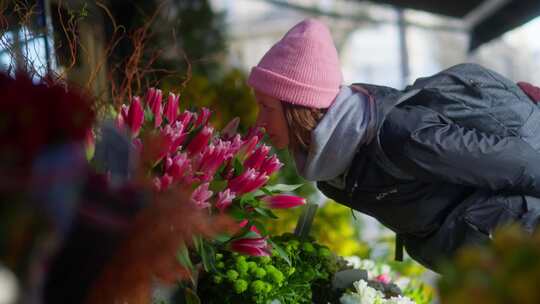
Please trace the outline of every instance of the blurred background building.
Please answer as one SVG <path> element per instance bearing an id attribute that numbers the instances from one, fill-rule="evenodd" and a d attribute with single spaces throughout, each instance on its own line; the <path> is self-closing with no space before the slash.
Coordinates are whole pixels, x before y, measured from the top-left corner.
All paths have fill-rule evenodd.
<path id="1" fill-rule="evenodd" d="M 374 1 L 312 0 L 280 1 L 272 0 L 211 0 L 213 7 L 226 13 L 226 22 L 229 34 L 229 63 L 248 71 L 251 66 L 255 65 L 267 49 L 281 37 L 289 28 L 302 19 L 308 17 L 322 18 L 330 27 L 341 57 L 342 67 L 346 82 L 371 82 L 398 87 L 402 87 L 418 77 L 428 75 L 455 64 L 463 62 L 477 62 L 494 69 L 506 76 L 516 80 L 527 80 L 536 83 L 540 82 L 540 41 L 533 38 L 540 32 L 540 20 L 535 19 L 469 52 L 469 33 L 464 20 L 410 9 L 402 10 L 392 6 L 378 4 Z M 403 54 L 402 35 L 405 36 L 406 58 L 402 58 Z M 407 66 L 404 74 L 404 62 Z"/>
<path id="2" fill-rule="evenodd" d="M 68 78 L 81 83 L 92 81 L 96 94 L 105 90 L 107 81 L 106 69 L 94 70 L 104 64 L 113 64 L 105 61 L 108 51 L 106 42 L 113 36 L 109 17 L 114 17 L 118 25 L 131 25 L 133 19 L 144 9 L 147 17 L 159 7 L 168 7 L 155 17 L 162 29 L 171 24 L 185 23 L 182 11 L 192 5 L 185 3 L 204 3 L 224 21 L 220 26 L 226 42 L 220 48 L 219 64 L 248 72 L 251 66 L 255 65 L 267 49 L 274 43 L 294 24 L 307 17 L 322 18 L 330 27 L 341 57 L 345 82 L 372 82 L 402 88 L 418 77 L 428 75 L 460 62 L 476 62 L 487 66 L 513 79 L 540 83 L 540 41 L 534 38 L 540 28 L 540 20 L 531 18 L 535 13 L 534 9 L 526 16 L 519 16 L 528 23 L 514 28 L 516 21 L 507 18 L 497 21 L 510 23 L 504 29 L 512 28 L 507 32 L 501 30 L 491 35 L 500 34 L 496 39 L 483 38 L 479 47 L 477 41 L 469 42 L 474 30 L 471 25 L 496 14 L 498 9 L 503 11 L 513 3 L 532 3 L 537 1 L 477 0 L 465 5 L 469 9 L 463 18 L 455 18 L 426 12 L 419 9 L 438 10 L 436 1 L 426 7 L 427 1 L 364 1 L 342 0 L 263 0 L 151 1 L 68 1 L 54 0 L 22 1 L 16 0 L 15 8 L 25 2 L 28 8 L 32 7 L 37 13 L 29 23 L 21 24 L 16 21 L 18 10 L 10 11 L 9 2 L 3 1 L 5 18 L 0 46 L 0 68 L 6 70 L 22 65 L 24 58 L 30 58 L 38 74 L 43 74 L 47 69 L 61 71 L 69 66 Z M 79 20 L 76 30 L 80 44 L 75 65 L 71 66 L 72 55 L 68 47 L 70 36 L 62 34 L 71 23 Z M 181 57 L 181 53 L 164 50 L 166 57 Z M 420 8 L 408 9 L 380 3 L 394 3 Z M 440 4 L 440 11 L 452 13 L 445 1 Z M 538 11 L 540 4 L 533 7 Z M 457 7 L 465 6 L 460 2 Z M 175 33 L 180 36 L 187 33 Z"/>

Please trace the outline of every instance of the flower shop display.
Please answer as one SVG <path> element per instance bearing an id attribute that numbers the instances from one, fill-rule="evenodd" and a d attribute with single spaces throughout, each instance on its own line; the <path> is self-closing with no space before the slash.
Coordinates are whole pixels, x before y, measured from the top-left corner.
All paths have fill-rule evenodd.
<path id="1" fill-rule="evenodd" d="M 194 276 L 191 282 L 180 283 L 184 293 L 181 298 L 204 303 L 338 303 L 343 293 L 354 290 L 352 278 L 362 278 L 357 273 L 346 279 L 348 288 L 336 288 L 333 281 L 339 272 L 350 268 L 343 259 L 310 238 L 304 238 L 288 233 L 277 235 L 270 234 L 267 227 L 277 218 L 272 210 L 284 209 L 305 205 L 306 199 L 290 194 L 299 185 L 267 185 L 270 176 L 278 171 L 282 165 L 275 155 L 270 154 L 270 147 L 261 142 L 265 133 L 252 127 L 244 136 L 237 133 L 239 121 L 234 119 L 221 131 L 216 131 L 209 122 L 211 111 L 205 107 L 195 111 L 185 109 L 181 111 L 181 104 L 178 96 L 170 92 L 165 102 L 161 89 L 150 88 L 144 98 L 134 97 L 130 105 L 123 105 L 117 115 L 116 124 L 130 135 L 133 148 L 141 158 L 143 175 L 152 176 L 155 193 L 164 193 L 173 189 L 185 189 L 190 192 L 192 207 L 202 210 L 211 215 L 224 214 L 233 218 L 238 224 L 238 231 L 232 235 L 221 235 L 213 239 L 194 238 L 194 250 L 181 250 L 178 257 L 181 263 L 190 269 Z M 389 276 L 382 275 L 377 278 L 365 278 L 371 288 L 375 288 L 388 299 L 402 296 L 401 289 L 391 281 Z"/>
<path id="2" fill-rule="evenodd" d="M 387 299 L 382 292 L 374 288 L 369 286 L 368 282 L 361 280 L 354 283 L 355 291 L 346 293 L 340 298 L 340 303 L 343 304 L 414 304 L 415 302 L 408 298 L 400 296 L 401 295 L 388 297 Z"/>
<path id="3" fill-rule="evenodd" d="M 196 113 L 186 109 L 180 112 L 179 97 L 171 92 L 165 103 L 160 89 L 150 88 L 144 99 L 135 96 L 129 105 L 122 105 L 116 119 L 117 126 L 127 132 L 132 139 L 133 149 L 137 151 L 141 159 L 143 174 L 152 176 L 156 193 L 162 193 L 172 189 L 185 189 L 191 193 L 191 201 L 193 208 L 204 210 L 210 215 L 219 214 L 229 215 L 237 221 L 239 228 L 237 233 L 231 236 L 223 236 L 210 241 L 201 239 L 195 240 L 195 251 L 183 251 L 179 258 L 182 263 L 195 271 L 195 264 L 201 264 L 205 272 L 216 270 L 216 252 L 228 251 L 253 256 L 270 256 L 273 249 L 285 259 L 286 255 L 268 235 L 263 219 L 276 218 L 271 209 L 291 208 L 305 204 L 305 199 L 286 193 L 295 189 L 299 185 L 266 185 L 271 175 L 278 171 L 282 165 L 275 155 L 270 155 L 270 147 L 261 142 L 263 135 L 262 131 L 255 128 L 250 129 L 244 137 L 237 133 L 238 120 L 231 121 L 221 132 L 217 132 L 209 123 L 211 113 L 209 109 L 203 108 Z"/>
<path id="4" fill-rule="evenodd" d="M 432 287 L 422 281 L 417 277 L 404 274 L 390 264 L 370 259 L 364 259 L 354 256 L 345 257 L 345 260 L 355 269 L 362 269 L 366 271 L 367 275 L 365 281 L 368 287 L 372 288 L 382 295 L 381 299 L 390 299 L 393 297 L 404 298 L 403 301 L 411 301 L 418 304 L 428 304 L 432 302 L 434 295 L 434 291 Z M 404 263 L 413 262 L 407 259 Z"/>
<path id="5" fill-rule="evenodd" d="M 219 251 L 216 256 L 216 269 L 203 275 L 198 285 L 198 290 L 202 303 L 291 303 L 327 303 L 340 296 L 332 289 L 332 278 L 336 272 L 347 268 L 346 261 L 335 255 L 325 246 L 318 244 L 311 238 L 303 239 L 293 234 L 288 233 L 278 236 L 272 237 L 273 242 L 285 251 L 286 259 L 275 252 L 269 256 L 246 256 L 227 251 Z"/>

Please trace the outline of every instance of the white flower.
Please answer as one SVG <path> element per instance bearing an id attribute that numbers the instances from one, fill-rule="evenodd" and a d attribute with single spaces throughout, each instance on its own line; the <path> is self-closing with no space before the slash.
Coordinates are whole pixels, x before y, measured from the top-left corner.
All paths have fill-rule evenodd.
<path id="1" fill-rule="evenodd" d="M 341 296 L 340 301 L 341 304 L 360 304 L 362 299 L 361 299 L 360 295 L 359 295 L 355 293 L 346 293 Z"/>
<path id="2" fill-rule="evenodd" d="M 392 297 L 384 302 L 386 303 L 384 304 L 415 304 L 415 302 L 411 300 L 411 299 L 407 297 L 398 296 L 396 297 Z"/>
<path id="3" fill-rule="evenodd" d="M 371 304 L 376 303 L 378 297 L 379 298 L 383 298 L 383 297 L 382 293 L 373 288 L 368 286 L 366 281 L 362 280 L 358 281 L 353 283 L 353 284 L 355 288 L 358 295 L 360 295 L 361 301 L 360 303 L 365 304 Z"/>
<path id="4" fill-rule="evenodd" d="M 414 304 L 416 303 L 409 298 L 400 296 L 396 297 L 393 297 L 389 299 L 385 299 L 383 294 L 379 291 L 373 288 L 368 286 L 365 280 L 355 281 L 353 284 L 357 292 L 353 293 L 347 293 L 343 295 L 340 299 L 340 304 Z"/>
<path id="5" fill-rule="evenodd" d="M 372 272 L 374 269 L 376 265 L 374 261 L 368 259 L 364 259 L 360 261 L 360 266 L 359 268 L 367 270 L 368 272 Z"/>
<path id="6" fill-rule="evenodd" d="M 360 268 L 361 260 L 358 256 L 347 256 L 349 257 L 344 257 L 344 258 L 347 263 L 347 265 L 352 267 L 355 269 L 356 269 Z"/>

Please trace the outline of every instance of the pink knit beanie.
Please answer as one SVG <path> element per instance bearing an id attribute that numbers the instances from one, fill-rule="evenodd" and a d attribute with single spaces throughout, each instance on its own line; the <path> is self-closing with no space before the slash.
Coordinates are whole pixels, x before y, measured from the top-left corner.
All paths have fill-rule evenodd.
<path id="1" fill-rule="evenodd" d="M 314 108 L 326 108 L 330 106 L 338 93 L 342 78 L 340 63 L 330 32 L 326 25 L 320 21 L 313 19 L 306 19 L 296 25 L 285 34 L 283 38 L 274 45 L 263 57 L 257 66 L 253 67 L 248 79 L 248 85 L 261 92 L 286 102 Z"/>

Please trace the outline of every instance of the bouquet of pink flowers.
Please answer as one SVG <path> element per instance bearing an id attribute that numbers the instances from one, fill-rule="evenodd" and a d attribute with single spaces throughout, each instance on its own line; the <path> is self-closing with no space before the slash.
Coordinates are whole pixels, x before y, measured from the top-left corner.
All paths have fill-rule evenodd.
<path id="1" fill-rule="evenodd" d="M 150 88 L 143 101 L 140 97 L 134 97 L 129 105 L 123 105 L 118 113 L 116 124 L 130 133 L 134 148 L 140 155 L 146 165 L 144 172 L 152 175 L 156 194 L 175 187 L 191 190 L 191 202 L 194 208 L 208 210 L 209 214 L 228 214 L 239 222 L 239 230 L 235 235 L 220 237 L 212 241 L 196 240 L 195 246 L 206 269 L 213 269 L 213 256 L 216 249 L 226 249 L 253 256 L 262 256 L 269 255 L 273 247 L 261 219 L 276 217 L 271 210 L 277 208 L 289 208 L 305 204 L 305 198 L 282 193 L 294 190 L 300 185 L 267 185 L 269 178 L 279 170 L 282 165 L 276 156 L 270 154 L 270 147 L 261 142 L 264 135 L 262 129 L 252 128 L 243 136 L 237 133 L 239 118 L 234 119 L 219 133 L 208 123 L 212 112 L 205 107 L 196 112 L 185 109 L 181 112 L 178 95 L 170 93 L 165 103 L 160 89 Z M 192 265 L 187 253 L 181 256 L 183 264 Z"/>

